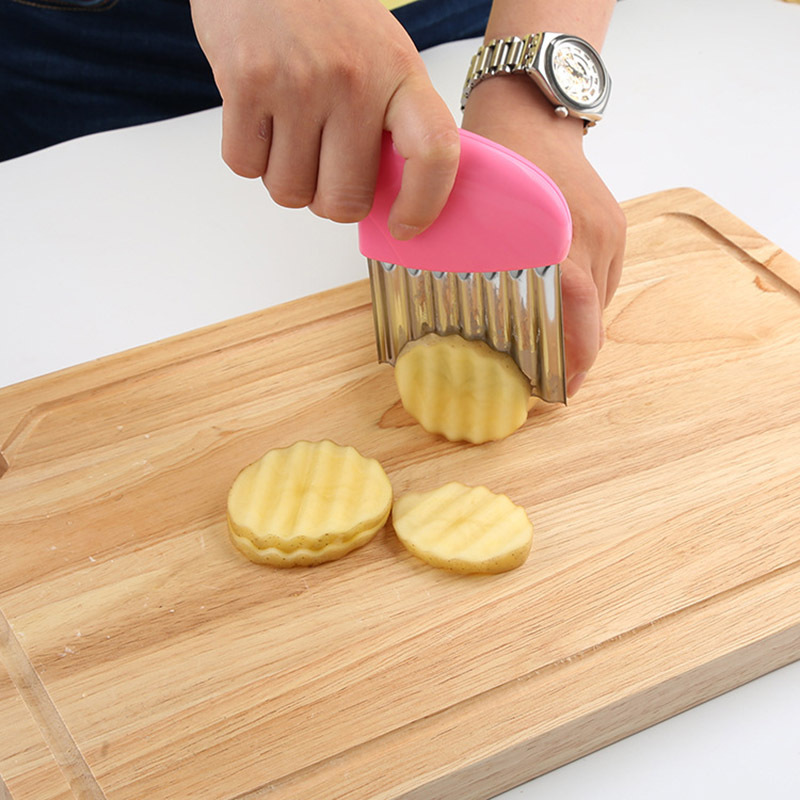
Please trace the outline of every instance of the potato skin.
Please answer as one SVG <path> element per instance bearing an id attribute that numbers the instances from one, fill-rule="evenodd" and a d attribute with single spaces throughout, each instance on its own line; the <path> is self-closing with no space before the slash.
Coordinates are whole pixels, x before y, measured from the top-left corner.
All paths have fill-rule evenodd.
<path id="1" fill-rule="evenodd" d="M 393 512 L 394 529 L 399 539 L 410 552 L 431 566 L 459 573 L 500 573 L 519 567 L 526 561 L 532 545 L 533 528 L 524 509 L 514 504 L 507 496 L 493 493 L 484 486 L 470 487 L 453 481 L 429 492 L 406 494 L 395 501 Z"/>
<path id="2" fill-rule="evenodd" d="M 393 496 L 391 483 L 377 460 L 366 458 L 354 448 L 340 446 L 328 440 L 318 442 L 299 441 L 288 447 L 271 450 L 239 472 L 230 489 L 227 502 L 227 523 L 231 540 L 235 547 L 253 562 L 280 567 L 313 565 L 336 559 L 367 543 L 384 525 L 391 511 Z"/>

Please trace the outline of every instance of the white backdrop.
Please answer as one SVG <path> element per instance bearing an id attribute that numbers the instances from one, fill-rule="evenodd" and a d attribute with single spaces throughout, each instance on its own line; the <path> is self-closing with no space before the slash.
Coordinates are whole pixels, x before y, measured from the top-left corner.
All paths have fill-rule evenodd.
<path id="1" fill-rule="evenodd" d="M 12 383 L 367 276 L 357 248 L 354 226 L 341 226 L 274 206 L 259 182 L 232 175 L 219 159 L 220 111 L 214 110 L 162 123 L 87 137 L 0 165 L 0 386 Z M 793 255 L 800 258 L 800 6 L 773 0 L 625 0 L 618 5 L 603 53 L 615 83 L 607 118 L 587 136 L 585 149 L 619 200 L 678 186 L 698 187 Z M 504 800 L 648 798 L 797 800 L 800 795 L 800 662 L 502 795 Z M 465 68 L 478 41 L 441 46 L 424 54 L 432 76 L 455 115 Z"/>

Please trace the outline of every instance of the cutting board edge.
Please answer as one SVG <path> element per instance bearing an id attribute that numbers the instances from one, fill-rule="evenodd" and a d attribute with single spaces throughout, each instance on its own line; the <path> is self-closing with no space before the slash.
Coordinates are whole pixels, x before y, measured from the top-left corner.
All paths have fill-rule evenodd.
<path id="1" fill-rule="evenodd" d="M 458 736 L 457 729 L 474 729 L 476 721 L 491 720 L 503 706 L 510 711 L 508 716 L 521 727 L 526 719 L 536 725 L 535 713 L 524 707 L 525 687 L 534 686 L 540 697 L 550 696 L 546 683 L 551 676 L 564 682 L 566 670 L 576 681 L 574 690 L 579 693 L 589 687 L 584 707 L 558 724 L 539 731 L 518 731 L 496 744 L 495 752 L 470 762 L 470 750 L 437 769 L 443 774 L 407 779 L 401 791 L 377 791 L 373 788 L 331 795 L 331 800 L 473 800 L 485 800 L 657 724 L 800 659 L 800 561 L 703 600 L 559 662 L 553 663 L 356 747 L 270 784 L 277 798 L 289 800 L 319 789 L 314 779 L 322 771 L 329 782 L 339 773 L 363 775 L 373 747 L 392 752 L 392 739 L 404 740 L 413 728 L 418 740 L 437 741 L 439 755 Z M 615 677 L 620 684 L 626 672 L 640 679 L 642 652 L 661 643 L 667 652 L 678 628 L 685 629 L 687 618 L 693 620 L 694 634 L 704 651 L 695 653 L 696 665 L 683 673 L 664 655 L 667 668 L 662 672 L 653 669 L 654 679 L 635 693 L 626 695 L 620 685 L 619 699 L 604 707 L 601 695 L 594 696 L 595 673 L 604 674 L 603 659 L 624 666 Z M 732 625 L 725 628 L 729 638 L 723 646 L 708 639 L 703 631 L 717 618 L 737 617 L 742 602 L 752 608 L 776 606 L 784 618 L 766 638 L 759 638 L 760 625 L 752 623 L 749 634 Z M 263 788 L 259 787 L 236 800 L 256 800 Z M 371 760 L 379 780 L 381 759 Z M 407 758 L 403 763 L 407 774 L 414 766 Z M 785 593 L 790 593 L 791 606 L 786 605 Z M 421 744 L 416 753 L 425 753 Z"/>
<path id="2" fill-rule="evenodd" d="M 15 766 L 22 768 L 18 787 L 16 778 L 11 784 L 15 786 L 15 794 L 8 793 L 11 800 L 18 796 L 16 792 L 24 792 L 26 797 L 40 796 L 28 793 L 30 775 L 42 768 L 32 765 L 43 758 L 47 763 L 50 772 L 61 788 L 53 788 L 59 798 L 76 796 L 90 800 L 101 800 L 103 794 L 79 747 L 71 734 L 46 688 L 41 676 L 34 666 L 8 620 L 0 609 L 0 678 L 3 672 L 13 687 L 18 703 L 25 707 L 30 728 L 36 730 L 40 739 L 35 742 L 36 748 L 33 754 L 27 749 L 14 758 Z M 2 779 L 0 774 L 0 798 L 4 797 Z M 30 758 L 31 766 L 26 766 Z"/>
<path id="3" fill-rule="evenodd" d="M 635 198 L 622 204 L 626 214 L 629 225 L 648 221 L 660 216 L 669 215 L 693 220 L 721 246 L 736 255 L 738 259 L 775 283 L 777 288 L 790 296 L 792 300 L 800 304 L 800 261 L 761 234 L 746 222 L 702 191 L 689 187 L 678 187 Z"/>
<path id="4" fill-rule="evenodd" d="M 399 796 L 395 800 L 449 800 L 456 795 L 462 800 L 485 800 L 550 772 L 710 701 L 800 659 L 800 622 L 795 626 L 684 674 L 677 676 L 606 708 L 598 710 L 544 735 L 508 748 L 487 761 L 473 764 L 418 789 Z M 502 775 L 502 780 L 484 788 L 480 785 L 489 776 Z M 636 712 L 642 712 L 644 718 L 636 719 Z M 764 662 L 764 654 L 770 655 L 770 661 Z"/>
<path id="5" fill-rule="evenodd" d="M 233 340 L 237 346 L 246 341 L 285 332 L 310 320 L 305 308 L 312 298 L 325 297 L 325 312 L 314 319 L 328 319 L 343 313 L 351 313 L 371 302 L 366 278 L 344 285 L 268 307 L 140 345 L 0 388 L 0 478 L 4 470 L 4 452 L 17 429 L 25 424 L 25 418 L 35 414 L 38 408 L 60 400 L 64 397 L 63 385 L 65 378 L 71 382 L 69 397 L 171 365 L 179 360 L 183 361 L 202 356 L 210 351 L 227 347 Z M 40 395 L 33 405 L 30 400 L 31 392 Z"/>
<path id="6" fill-rule="evenodd" d="M 273 333 L 310 321 L 304 308 L 314 299 L 325 298 L 326 313 L 316 318 L 323 318 L 349 312 L 370 303 L 369 282 L 366 278 L 351 283 L 195 329 L 0 388 L 0 479 L 9 467 L 8 449 L 17 431 L 24 427 L 42 406 L 62 398 L 64 379 L 69 378 L 72 395 L 171 364 L 176 358 L 189 359 L 229 344 L 232 336 L 239 343 L 253 337 L 263 336 L 266 327 Z M 627 200 L 621 204 L 630 225 L 667 213 L 680 213 L 696 217 L 760 265 L 766 271 L 776 274 L 776 266 L 780 266 L 779 282 L 790 286 L 800 303 L 800 263 L 700 190 L 688 187 L 678 187 Z M 769 245 L 770 251 L 766 258 L 758 251 Z M 38 394 L 37 401 L 30 402 L 31 392 Z"/>
<path id="7" fill-rule="evenodd" d="M 247 316 L 253 318 L 257 324 L 256 327 L 263 325 L 263 312 L 257 312 L 253 314 Z M 794 647 L 794 638 L 797 633 L 797 625 L 795 624 L 790 628 L 791 633 L 786 635 L 788 635 L 792 641 L 785 645 L 787 647 L 791 646 Z M 796 605 L 792 607 L 795 614 L 795 619 L 800 618 L 800 609 Z M 218 325 L 210 326 L 207 330 L 215 330 L 226 325 L 226 323 L 219 323 Z M 640 730 L 642 727 L 638 727 L 632 729 L 626 733 L 622 733 L 619 738 L 635 731 L 636 730 Z M 112 356 L 108 357 L 108 361 L 112 361 L 126 354 L 118 354 L 117 356 Z M 355 284 L 348 285 L 351 287 L 361 285 L 363 286 L 366 282 L 362 281 Z M 794 650 L 791 650 L 792 658 L 789 660 L 794 660 L 797 656 Z M 774 643 L 774 638 L 770 638 L 763 641 L 771 642 L 770 648 Z M 696 701 L 702 703 L 703 699 L 709 699 L 707 698 L 701 698 Z M 570 734 L 566 733 L 564 735 L 570 740 Z M 551 769 L 559 765 L 555 764 L 547 769 Z M 692 212 L 682 210 L 681 213 L 690 213 Z M 763 655 L 763 651 L 759 651 L 758 655 L 761 656 Z M 737 219 L 733 215 L 729 215 L 731 219 Z M 431 795 L 424 795 L 427 800 Z M 697 193 L 700 197 L 704 197 L 701 193 Z M 165 357 L 157 354 L 159 358 L 165 358 Z M 460 797 L 462 796 L 466 798 L 468 795 L 459 795 Z M 500 758 L 502 754 L 499 755 L 494 758 Z M 302 303 L 302 299 L 301 301 L 294 301 L 298 303 Z M 182 336 L 190 336 L 190 334 L 185 334 Z M 181 336 L 174 338 L 180 339 L 183 337 Z M 729 657 L 734 658 L 735 653 Z M 363 310 L 363 305 L 358 307 Z M 344 289 L 349 287 L 343 287 L 342 291 L 344 292 Z M 135 374 L 141 374 L 138 370 Z M 726 691 L 728 690 L 723 688 L 721 691 Z M 489 796 L 487 795 L 475 795 L 478 796 Z M 352 305 L 347 307 L 352 309 Z M 133 351 L 128 351 L 128 353 L 135 352 Z M 665 212 L 669 214 L 674 212 Z M 761 642 L 757 642 L 756 644 L 761 644 Z M 762 239 L 762 243 L 766 240 Z M 753 675 L 753 677 L 757 677 L 757 675 Z M 522 780 L 526 779 L 523 776 Z M 715 695 L 712 694 L 708 697 Z M 303 298 L 306 300 L 309 298 Z M 713 662 L 709 662 L 710 665 Z M 763 662 L 761 662 L 761 663 L 763 667 Z M 744 680 L 750 680 L 748 678 Z M 647 727 L 645 724 L 643 727 Z M 572 760 L 571 758 L 566 760 Z M 563 763 L 567 763 L 565 760 Z M 146 347 L 151 347 L 150 345 Z M 775 666 L 780 666 L 779 664 Z M 578 757 L 577 755 L 573 757 Z M 226 330 L 230 330 L 226 328 Z M 262 333 L 261 335 L 263 335 L 263 331 Z M 60 389 L 60 385 L 58 388 Z M 733 667 L 730 668 L 733 669 Z M 744 223 L 739 223 L 742 224 Z M 170 340 L 165 340 L 168 341 Z M 94 365 L 89 365 L 92 366 Z M 51 377 L 53 376 L 48 376 Z M 676 712 L 671 712 L 674 713 Z M 665 715 L 668 716 L 670 715 Z M 658 720 L 653 720 L 656 721 Z M 434 784 L 429 784 L 432 785 Z"/>

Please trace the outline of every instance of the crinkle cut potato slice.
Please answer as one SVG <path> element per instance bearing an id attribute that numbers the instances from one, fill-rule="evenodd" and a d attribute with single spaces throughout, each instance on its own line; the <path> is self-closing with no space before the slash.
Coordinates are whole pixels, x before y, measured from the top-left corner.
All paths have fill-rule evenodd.
<path id="1" fill-rule="evenodd" d="M 272 450 L 240 472 L 229 491 L 227 506 L 227 521 L 233 545 L 252 561 L 279 567 L 308 566 L 339 558 L 366 543 L 383 527 L 390 513 L 393 496 L 390 481 L 378 461 L 363 456 L 355 449 L 324 440 L 317 442 L 299 441 L 288 447 Z"/>
<path id="2" fill-rule="evenodd" d="M 484 486 L 472 487 L 456 482 L 452 482 L 431 491 L 406 494 L 395 501 L 392 515 L 395 532 L 402 543 L 409 551 L 430 565 L 460 573 L 498 573 L 516 568 L 526 561 L 532 543 L 533 527 L 524 508 L 516 505 L 505 495 L 494 493 Z"/>
<path id="3" fill-rule="evenodd" d="M 395 367 L 395 379 L 403 406 L 428 432 L 441 434 L 451 441 L 466 441 L 477 444 L 507 437 L 525 423 L 532 400 L 530 383 L 509 354 L 496 351 L 483 341 L 467 340 L 456 334 L 444 336 L 432 332 L 407 344 L 399 354 Z"/>

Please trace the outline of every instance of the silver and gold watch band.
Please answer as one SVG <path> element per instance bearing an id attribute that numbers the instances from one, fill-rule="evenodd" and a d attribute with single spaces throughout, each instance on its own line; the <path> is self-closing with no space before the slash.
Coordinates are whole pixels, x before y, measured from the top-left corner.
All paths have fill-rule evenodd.
<path id="1" fill-rule="evenodd" d="M 588 128 L 602 118 L 609 95 L 611 83 L 610 78 L 599 54 L 588 42 L 574 35 L 551 32 L 532 33 L 524 38 L 514 36 L 490 41 L 481 46 L 472 58 L 462 93 L 461 106 L 463 112 L 473 88 L 486 78 L 505 75 L 524 74 L 533 81 L 552 105 L 556 114 L 563 118 L 571 116 L 581 119 Z"/>
<path id="2" fill-rule="evenodd" d="M 495 39 L 481 45 L 471 61 L 461 99 L 461 111 L 465 109 L 467 100 L 474 87 L 484 79 L 500 74 L 526 74 L 535 57 L 542 40 L 542 33 L 534 33 L 523 39 L 515 36 L 508 37 L 504 39 Z"/>

